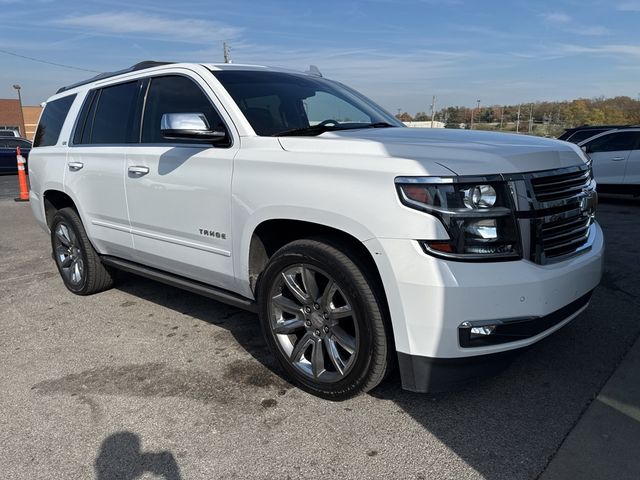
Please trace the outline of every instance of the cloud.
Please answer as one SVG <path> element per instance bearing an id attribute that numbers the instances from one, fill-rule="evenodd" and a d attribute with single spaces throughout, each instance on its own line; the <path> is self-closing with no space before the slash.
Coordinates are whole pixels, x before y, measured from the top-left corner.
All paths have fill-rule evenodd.
<path id="1" fill-rule="evenodd" d="M 572 22 L 572 17 L 563 13 L 549 13 L 547 14 L 543 14 L 542 16 L 547 23 L 560 24 L 567 24 Z"/>
<path id="2" fill-rule="evenodd" d="M 560 46 L 561 51 L 567 54 L 585 54 L 608 55 L 613 55 L 629 57 L 636 59 L 640 59 L 640 45 L 618 44 L 604 45 L 591 47 L 569 44 L 565 44 Z"/>
<path id="3" fill-rule="evenodd" d="M 590 25 L 584 24 L 576 20 L 572 17 L 564 13 L 558 12 L 551 12 L 553 13 L 542 14 L 541 16 L 546 24 L 552 25 L 565 32 L 579 35 L 592 36 L 599 36 L 606 35 L 610 32 L 607 28 L 599 25 Z"/>
<path id="4" fill-rule="evenodd" d="M 623 11 L 640 12 L 640 1 L 628 1 L 616 5 L 616 10 L 621 11 Z"/>
<path id="5" fill-rule="evenodd" d="M 122 36 L 147 36 L 162 40 L 180 41 L 190 43 L 206 43 L 235 38 L 241 33 L 241 29 L 213 21 L 188 18 L 175 18 L 139 12 L 105 12 L 95 14 L 71 16 L 50 22 L 55 25 L 87 30 L 93 33 Z"/>

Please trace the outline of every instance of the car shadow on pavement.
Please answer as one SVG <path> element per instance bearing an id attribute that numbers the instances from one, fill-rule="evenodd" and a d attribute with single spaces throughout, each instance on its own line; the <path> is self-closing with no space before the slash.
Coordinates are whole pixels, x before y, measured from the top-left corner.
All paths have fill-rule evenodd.
<path id="1" fill-rule="evenodd" d="M 127 431 L 121 431 L 108 436 L 102 443 L 94 465 L 97 480 L 133 480 L 141 477 L 147 473 L 153 474 L 157 478 L 168 480 L 181 480 L 181 476 L 179 467 L 173 454 L 169 451 L 153 452 L 142 452 L 140 438 L 137 434 Z"/>

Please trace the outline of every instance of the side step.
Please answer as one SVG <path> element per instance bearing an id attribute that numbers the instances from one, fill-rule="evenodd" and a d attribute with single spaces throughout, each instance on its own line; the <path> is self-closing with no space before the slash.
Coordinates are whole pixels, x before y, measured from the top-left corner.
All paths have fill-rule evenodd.
<path id="1" fill-rule="evenodd" d="M 192 292 L 242 309 L 256 313 L 258 310 L 256 302 L 236 294 L 204 283 L 189 279 L 184 277 L 118 258 L 109 256 L 102 256 L 101 259 L 104 264 L 111 267 L 145 277 L 168 285 Z"/>

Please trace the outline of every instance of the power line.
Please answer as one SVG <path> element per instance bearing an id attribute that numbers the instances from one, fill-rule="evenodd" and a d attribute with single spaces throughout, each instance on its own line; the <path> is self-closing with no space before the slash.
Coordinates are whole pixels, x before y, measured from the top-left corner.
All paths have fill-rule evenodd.
<path id="1" fill-rule="evenodd" d="M 42 63 L 60 67 L 82 71 L 94 73 L 103 73 L 98 71 L 83 68 L 44 60 L 31 57 L 23 55 L 0 49 L 0 53 L 2 53 L 20 58 Z"/>

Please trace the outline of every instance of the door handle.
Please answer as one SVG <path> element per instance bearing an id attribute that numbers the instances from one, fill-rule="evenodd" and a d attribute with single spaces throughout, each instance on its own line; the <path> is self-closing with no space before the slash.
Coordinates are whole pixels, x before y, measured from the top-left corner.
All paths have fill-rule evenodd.
<path id="1" fill-rule="evenodd" d="M 128 172 L 133 175 L 137 176 L 141 176 L 145 175 L 149 173 L 149 168 L 144 166 L 132 166 L 128 167 Z"/>
<path id="2" fill-rule="evenodd" d="M 68 167 L 70 171 L 77 171 L 83 168 L 84 164 L 81 162 L 68 162 Z"/>
<path id="3" fill-rule="evenodd" d="M 627 158 L 625 157 L 614 157 L 610 160 L 615 161 L 623 161 Z"/>

